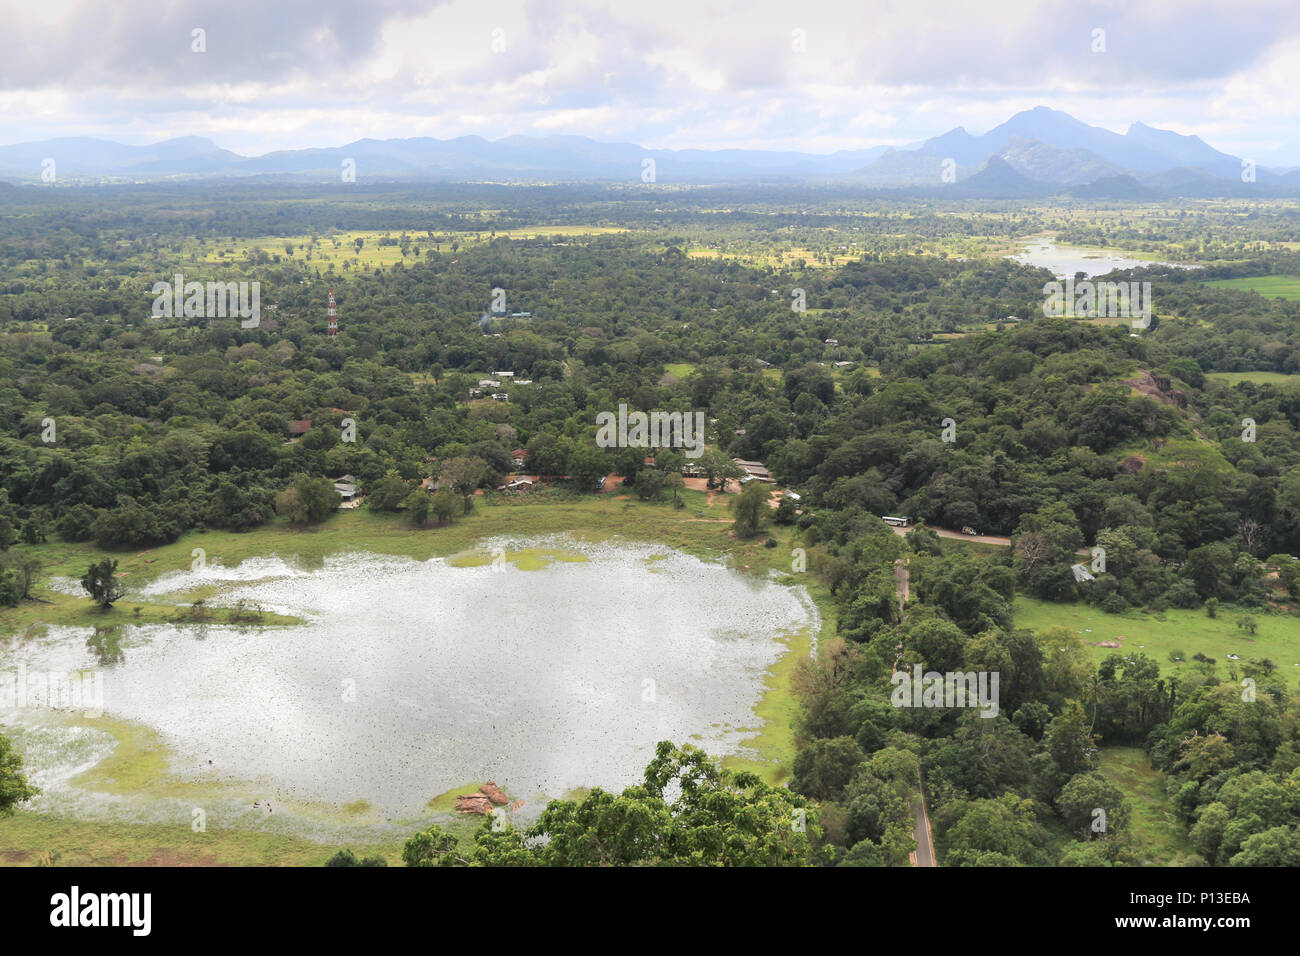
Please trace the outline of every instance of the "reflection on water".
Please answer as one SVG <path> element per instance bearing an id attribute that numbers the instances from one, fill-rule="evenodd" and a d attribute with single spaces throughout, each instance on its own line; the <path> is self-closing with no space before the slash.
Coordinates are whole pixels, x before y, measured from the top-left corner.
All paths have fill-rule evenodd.
<path id="1" fill-rule="evenodd" d="M 244 600 L 301 617 L 309 623 L 291 629 L 205 625 L 203 641 L 192 624 L 127 627 L 123 636 L 53 628 L 47 639 L 0 649 L 0 670 L 104 668 L 104 713 L 156 728 L 176 756 L 174 771 L 188 780 L 255 787 L 271 801 L 320 801 L 337 807 L 363 799 L 387 814 L 418 812 L 431 797 L 471 781 L 493 779 L 512 795 L 534 801 L 593 784 L 616 789 L 638 781 L 658 739 L 690 740 L 718 755 L 740 750 L 768 669 L 785 650 L 775 635 L 816 627 L 815 610 L 802 590 L 763 582 L 674 551 L 648 566 L 663 547 L 574 544 L 590 561 L 555 561 L 538 570 L 522 570 L 506 561 L 457 568 L 444 561 L 353 555 L 328 559 L 321 570 L 308 573 L 273 560 L 172 575 L 148 589 L 161 593 L 222 581 L 218 604 Z M 66 785 L 67 776 L 41 770 L 52 749 L 47 713 L 21 709 L 0 712 L 4 723 L 47 727 L 28 763 L 49 786 Z"/>

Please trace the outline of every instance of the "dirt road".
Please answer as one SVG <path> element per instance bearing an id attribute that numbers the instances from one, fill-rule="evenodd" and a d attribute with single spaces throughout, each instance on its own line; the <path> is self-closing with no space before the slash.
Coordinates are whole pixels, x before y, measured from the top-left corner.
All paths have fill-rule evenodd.
<path id="1" fill-rule="evenodd" d="M 1009 537 L 990 535 L 966 535 L 959 532 L 934 526 L 929 526 L 939 537 L 985 543 L 1009 547 L 1011 543 Z M 900 536 L 906 536 L 913 527 L 905 527 L 892 526 L 895 533 Z"/>

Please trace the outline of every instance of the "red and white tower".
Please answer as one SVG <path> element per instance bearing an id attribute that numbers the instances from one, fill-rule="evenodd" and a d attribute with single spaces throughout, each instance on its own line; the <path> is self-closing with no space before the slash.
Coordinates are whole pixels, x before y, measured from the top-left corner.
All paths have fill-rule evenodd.
<path id="1" fill-rule="evenodd" d="M 333 290 L 329 290 L 327 317 L 328 315 L 328 334 L 331 336 L 336 336 L 338 332 L 338 323 Z"/>

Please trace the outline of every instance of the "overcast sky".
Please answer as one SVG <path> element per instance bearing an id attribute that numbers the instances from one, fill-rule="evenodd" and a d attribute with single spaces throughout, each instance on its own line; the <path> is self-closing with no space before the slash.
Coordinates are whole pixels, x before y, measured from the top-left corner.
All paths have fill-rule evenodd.
<path id="1" fill-rule="evenodd" d="M 1074 0 L 477 0 L 21 0 L 0 0 L 4 50 L 0 65 L 0 144 L 84 134 L 139 144 L 179 135 L 201 135 L 245 155 L 306 146 L 338 146 L 365 137 L 576 134 L 656 148 L 768 148 L 820 152 L 917 141 L 959 125 L 980 134 L 1021 109 L 1044 104 L 1121 133 L 1134 121 L 1198 135 L 1215 147 L 1267 163 L 1300 165 L 1300 5 L 1292 0 L 1078 2 Z M 193 52 L 195 29 L 203 29 L 207 52 Z M 1104 30 L 1104 52 L 1094 52 L 1098 30 Z"/>

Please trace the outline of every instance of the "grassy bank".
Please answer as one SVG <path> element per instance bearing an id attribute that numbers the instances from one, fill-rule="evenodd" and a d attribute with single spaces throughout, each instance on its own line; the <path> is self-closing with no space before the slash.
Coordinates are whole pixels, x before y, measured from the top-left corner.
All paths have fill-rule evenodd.
<path id="1" fill-rule="evenodd" d="M 1145 752 L 1138 747 L 1102 747 L 1099 754 L 1100 769 L 1104 776 L 1123 791 L 1131 808 L 1131 825 L 1141 844 L 1140 856 L 1146 865 L 1178 865 L 1195 852 L 1187 838 L 1186 830 L 1178 819 L 1166 792 L 1164 775 L 1152 767 Z"/>

